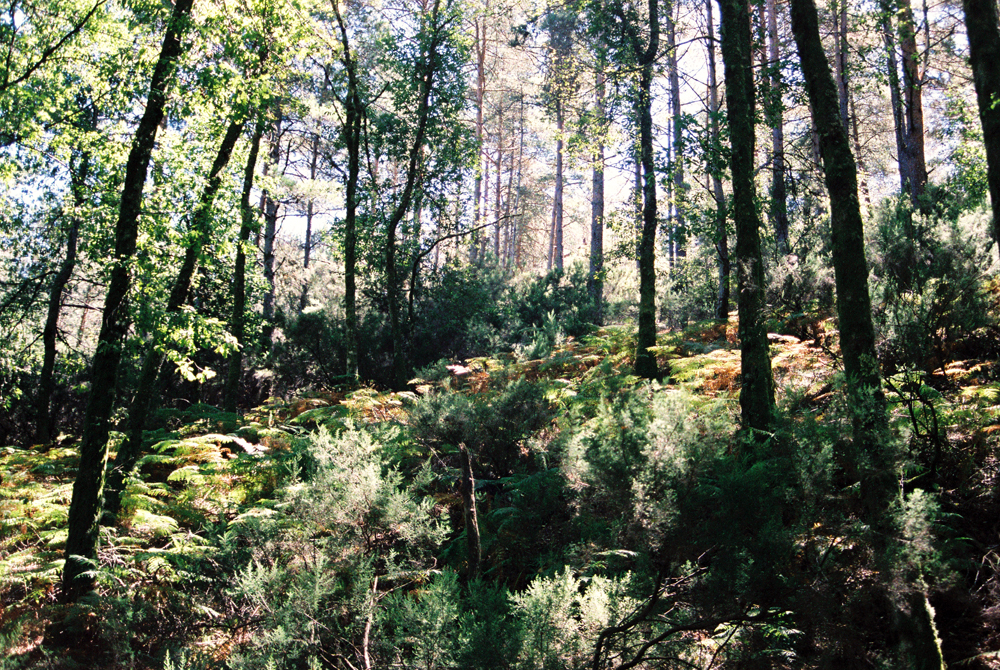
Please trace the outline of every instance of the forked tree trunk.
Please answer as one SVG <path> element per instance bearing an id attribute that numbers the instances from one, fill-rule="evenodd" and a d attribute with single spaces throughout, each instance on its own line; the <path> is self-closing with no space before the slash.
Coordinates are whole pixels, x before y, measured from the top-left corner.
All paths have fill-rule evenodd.
<path id="1" fill-rule="evenodd" d="M 133 140 L 126 168 L 115 232 L 115 248 L 97 348 L 91 367 L 90 392 L 80 448 L 80 460 L 68 517 L 68 528 L 62 584 L 62 597 L 69 602 L 94 589 L 94 563 L 104 489 L 111 415 L 114 407 L 117 375 L 121 357 L 121 349 L 128 321 L 126 298 L 131 286 L 131 262 L 136 250 L 138 235 L 138 221 L 142 206 L 144 186 L 158 128 L 164 116 L 167 93 L 173 81 L 178 59 L 182 53 L 182 40 L 188 29 L 193 0 L 176 0 L 166 27 L 166 32 L 150 84 L 146 106 Z"/>

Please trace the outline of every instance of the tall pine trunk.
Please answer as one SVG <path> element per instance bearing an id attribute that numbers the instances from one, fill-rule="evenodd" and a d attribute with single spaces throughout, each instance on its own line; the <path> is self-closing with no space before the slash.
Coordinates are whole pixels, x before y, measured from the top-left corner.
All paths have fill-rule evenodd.
<path id="1" fill-rule="evenodd" d="M 764 317 L 765 289 L 758 216 L 754 200 L 754 117 L 755 101 L 753 75 L 750 17 L 746 0 L 721 0 L 721 47 L 724 67 L 731 146 L 730 161 L 733 185 L 733 209 L 737 235 L 736 252 L 739 329 L 741 352 L 741 386 L 740 399 L 742 424 L 745 430 L 769 431 L 772 427 L 775 412 L 773 379 Z"/>
<path id="2" fill-rule="evenodd" d="M 188 29 L 193 0 L 176 0 L 167 25 L 166 32 L 152 78 L 144 112 L 135 134 L 126 167 L 115 234 L 115 247 L 97 348 L 91 367 L 90 392 L 80 448 L 80 460 L 68 517 L 68 528 L 62 584 L 62 597 L 70 602 L 94 588 L 94 564 L 105 480 L 111 415 L 114 408 L 117 376 L 128 319 L 126 299 L 131 286 L 131 265 L 138 239 L 138 221 L 142 206 L 144 186 L 158 128 L 164 116 L 167 93 L 173 81 L 178 59 L 182 53 L 182 40 Z"/>
<path id="3" fill-rule="evenodd" d="M 553 253 L 553 268 L 558 271 L 562 271 L 564 266 L 563 261 L 564 257 L 563 238 L 563 202 L 564 180 L 563 150 L 564 146 L 563 135 L 565 128 L 565 122 L 562 102 L 559 101 L 556 108 L 557 130 L 556 153 L 556 167 L 553 209 L 552 245 Z"/>

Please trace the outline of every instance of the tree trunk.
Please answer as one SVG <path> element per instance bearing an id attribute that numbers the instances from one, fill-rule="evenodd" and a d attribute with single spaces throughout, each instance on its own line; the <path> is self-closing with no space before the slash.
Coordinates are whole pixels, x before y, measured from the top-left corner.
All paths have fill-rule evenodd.
<path id="1" fill-rule="evenodd" d="M 792 0 L 792 26 L 799 53 L 814 121 L 819 134 L 826 183 L 831 205 L 832 253 L 834 265 L 840 335 L 856 445 L 869 450 L 874 479 L 884 482 L 884 476 L 888 474 L 890 489 L 892 475 L 884 448 L 887 425 L 886 407 L 876 354 L 868 284 L 868 268 L 865 256 L 863 227 L 858 198 L 856 168 L 847 137 L 837 113 L 837 93 L 820 40 L 816 10 L 812 0 Z M 888 491 L 874 491 L 882 512 Z"/>
<path id="2" fill-rule="evenodd" d="M 276 286 L 274 265 L 275 261 L 274 247 L 277 230 L 278 211 L 281 204 L 275 199 L 275 193 L 265 193 L 264 206 L 263 265 L 263 272 L 267 287 L 263 298 L 262 313 L 263 326 L 262 331 L 262 348 L 266 355 L 271 350 L 274 327 Z M 273 139 L 269 154 L 269 161 L 276 171 L 280 163 L 281 153 L 282 121 L 282 113 L 278 111 L 274 122 Z"/>
<path id="3" fill-rule="evenodd" d="M 656 179 L 653 150 L 652 107 L 651 87 L 655 60 L 659 45 L 659 31 L 658 0 L 648 0 L 650 32 L 648 45 L 645 51 L 640 51 L 638 36 L 632 33 L 633 48 L 640 66 L 640 83 L 638 105 L 640 128 L 640 147 L 643 172 L 643 223 L 639 259 L 640 293 L 635 373 L 641 377 L 652 378 L 658 376 L 659 372 L 655 354 L 649 348 L 656 346 L 655 267 L 655 237 L 657 225 Z"/>
<path id="4" fill-rule="evenodd" d="M 682 207 L 685 195 L 683 150 L 684 146 L 679 70 L 677 61 L 676 28 L 673 15 L 677 5 L 672 1 L 667 7 L 667 65 L 672 113 L 672 142 L 673 160 L 671 165 L 673 186 L 672 203 L 673 215 L 670 229 L 672 250 L 675 261 L 686 256 L 685 245 L 685 224 Z"/>
<path id="5" fill-rule="evenodd" d="M 227 373 L 224 406 L 226 412 L 236 413 L 240 381 L 242 374 L 242 363 L 246 341 L 245 328 L 246 296 L 246 250 L 249 244 L 250 235 L 257 226 L 256 218 L 250 202 L 259 150 L 266 123 L 266 112 L 259 111 L 244 172 L 244 177 L 240 203 L 241 226 L 238 238 L 234 273 L 233 308 L 230 324 L 230 331 L 239 346 L 230 356 Z"/>
<path id="6" fill-rule="evenodd" d="M 396 230 L 409 209 L 417 182 L 419 164 L 424 148 L 426 130 L 430 114 L 430 106 L 435 76 L 439 62 L 437 51 L 442 34 L 438 15 L 440 0 L 434 0 L 429 21 L 433 33 L 422 61 L 416 65 L 421 81 L 420 100 L 417 112 L 417 123 L 412 146 L 409 152 L 406 180 L 401 196 L 387 224 L 386 258 L 386 278 L 391 334 L 393 345 L 392 373 L 393 385 L 405 386 L 405 360 L 403 335 L 400 320 L 399 287 L 396 260 Z"/>
<path id="7" fill-rule="evenodd" d="M 563 167 L 563 136 L 565 123 L 562 102 L 557 102 L 556 114 L 557 120 L 556 167 L 553 209 L 553 265 L 555 270 L 562 271 L 564 266 L 563 261 L 564 257 L 563 238 L 563 184 L 564 180 Z"/>
<path id="8" fill-rule="evenodd" d="M 905 104 L 905 140 L 911 165 L 911 171 L 906 190 L 914 207 L 923 210 L 921 199 L 926 187 L 927 177 L 924 143 L 924 127 L 922 105 L 922 77 L 916 40 L 916 32 L 910 0 L 902 0 L 899 15 L 899 36 L 903 68 L 903 96 Z"/>
<path id="9" fill-rule="evenodd" d="M 359 374 L 358 353 L 358 330 L 356 288 L 357 244 L 357 209 L 358 201 L 357 190 L 359 179 L 363 113 L 364 109 L 356 62 L 351 47 L 347 28 L 337 0 L 330 0 L 338 25 L 341 44 L 340 58 L 348 77 L 348 87 L 344 103 L 344 121 L 342 136 L 348 156 L 348 167 L 345 185 L 345 217 L 344 248 L 345 282 L 345 307 L 346 375 L 357 380 Z"/>
<path id="10" fill-rule="evenodd" d="M 783 85 L 781 76 L 779 35 L 777 24 L 777 9 L 775 0 L 766 0 L 767 26 L 767 33 L 770 67 L 769 85 L 770 99 L 766 102 L 765 116 L 771 129 L 772 152 L 771 157 L 772 176 L 771 187 L 771 212 L 778 253 L 784 255 L 791 253 L 789 238 L 789 223 L 787 209 L 787 191 L 785 181 L 785 158 L 783 124 Z"/>
<path id="11" fill-rule="evenodd" d="M 993 239 L 1000 246 L 1000 105 L 995 104 L 1000 97 L 1000 33 L 996 3 L 992 0 L 963 0 L 972 67 L 987 160 L 987 175 L 993 214 Z"/>
<path id="12" fill-rule="evenodd" d="M 731 149 L 730 161 L 733 185 L 733 209 L 737 235 L 736 252 L 739 328 L 741 351 L 741 382 L 740 403 L 743 428 L 755 431 L 770 431 L 774 420 L 774 388 L 764 316 L 765 288 L 759 229 L 760 225 L 754 201 L 754 116 L 755 102 L 753 77 L 750 17 L 746 0 L 721 0 L 721 47 L 724 66 Z"/>
<path id="13" fill-rule="evenodd" d="M 727 322 L 730 308 L 730 281 L 731 269 L 726 222 L 726 201 L 720 174 L 720 167 L 710 155 L 706 171 L 711 177 L 712 190 L 716 206 L 714 232 L 717 255 L 718 286 L 714 311 L 715 318 L 720 321 Z M 708 66 L 709 84 L 708 91 L 710 122 L 710 129 L 713 153 L 721 152 L 720 132 L 718 118 L 719 107 L 716 65 L 716 42 L 714 34 L 714 21 L 712 8 L 713 0 L 705 0 L 708 35 Z"/>
<path id="14" fill-rule="evenodd" d="M 894 125 L 901 193 L 908 193 L 908 185 L 912 180 L 912 162 L 909 156 L 909 151 L 905 139 L 905 124 L 898 71 L 898 63 L 896 55 L 895 35 L 893 29 L 891 20 L 892 12 L 890 0 L 882 0 L 881 6 L 883 43 L 886 49 L 888 82 Z"/>
<path id="15" fill-rule="evenodd" d="M 307 203 L 306 220 L 306 227 L 303 252 L 303 268 L 304 274 L 299 309 L 300 313 L 304 311 L 308 304 L 308 295 L 309 281 L 308 274 L 312 245 L 312 226 L 314 215 L 314 202 L 311 196 Z M 310 180 L 315 181 L 318 171 L 319 135 L 314 133 L 311 145 L 310 164 Z"/>
<path id="16" fill-rule="evenodd" d="M 90 153 L 85 151 L 71 158 L 71 190 L 76 210 L 69 218 L 69 228 L 67 232 L 65 255 L 50 290 L 46 320 L 43 331 L 43 362 L 38 384 L 38 394 L 36 398 L 36 419 L 35 442 L 39 444 L 48 444 L 53 438 L 56 431 L 50 412 L 51 398 L 55 389 L 54 374 L 59 315 L 61 310 L 63 294 L 75 268 L 81 217 L 79 210 L 86 204 L 85 190 L 90 166 Z"/>
<path id="17" fill-rule="evenodd" d="M 605 92 L 605 75 L 603 69 L 599 64 L 596 75 L 595 98 L 595 108 L 597 124 L 597 141 L 593 158 L 591 209 L 591 233 L 588 280 L 588 293 L 593 305 L 593 322 L 599 325 L 603 323 L 603 269 L 604 265 L 603 244 L 605 185 L 604 179 L 605 159 L 604 135 L 606 127 Z"/>
<path id="18" fill-rule="evenodd" d="M 128 477 L 132 472 L 141 453 L 143 433 L 148 415 L 155 407 L 154 398 L 157 377 L 166 357 L 160 349 L 162 343 L 158 335 L 159 330 L 154 330 L 145 354 L 137 389 L 129 408 L 126 439 L 119 448 L 107 482 L 105 508 L 106 515 L 113 521 L 120 511 L 122 494 Z M 243 131 L 245 119 L 240 113 L 230 124 L 220 146 L 191 223 L 191 240 L 171 290 L 163 319 L 168 323 L 179 312 L 187 300 L 195 270 L 204 245 L 211 237 L 211 218 L 213 203 L 222 182 L 222 174 Z"/>
<path id="19" fill-rule="evenodd" d="M 130 264 L 136 249 L 144 186 L 158 127 L 163 118 L 167 92 L 173 80 L 177 61 L 182 52 L 182 39 L 187 31 L 193 0 L 175 0 L 153 76 L 145 109 L 134 138 L 126 167 L 115 234 L 115 248 L 97 348 L 91 367 L 91 386 L 80 449 L 80 461 L 68 517 L 68 529 L 62 585 L 62 597 L 70 602 L 94 588 L 93 571 L 105 479 L 111 415 L 114 407 L 117 374 L 121 356 L 121 348 L 128 321 L 126 300 L 131 284 Z"/>
<path id="20" fill-rule="evenodd" d="M 473 197 L 473 228 L 472 243 L 470 249 L 470 262 L 474 264 L 478 261 L 480 232 L 482 185 L 484 119 L 484 102 L 486 82 L 485 64 L 486 54 L 486 20 L 477 18 L 475 22 L 475 37 L 474 46 L 476 54 L 476 114 L 475 137 L 477 147 Z"/>

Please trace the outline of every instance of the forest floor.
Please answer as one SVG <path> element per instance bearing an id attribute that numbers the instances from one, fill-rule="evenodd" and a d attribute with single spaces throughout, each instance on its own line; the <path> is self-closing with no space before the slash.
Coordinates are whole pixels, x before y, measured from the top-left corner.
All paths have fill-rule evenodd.
<path id="1" fill-rule="evenodd" d="M 180 642 L 219 662 L 252 633 L 194 595 L 212 577 L 192 572 L 191 565 L 205 566 L 233 523 L 275 510 L 277 493 L 301 465 L 293 444 L 304 434 L 323 428 L 334 432 L 348 424 L 406 425 L 412 404 L 443 387 L 468 395 L 491 394 L 498 383 L 519 377 L 544 386 L 546 397 L 559 413 L 597 404 L 609 394 L 648 384 L 630 375 L 633 334 L 622 328 L 605 328 L 581 339 L 558 342 L 544 359 L 517 361 L 511 356 L 475 359 L 451 366 L 445 379 L 415 381 L 410 392 L 394 393 L 367 388 L 320 392 L 286 400 L 274 399 L 238 417 L 205 405 L 160 410 L 156 429 L 147 434 L 148 451 L 128 491 L 119 525 L 101 528 L 99 584 L 104 603 L 60 604 L 57 599 L 68 510 L 78 457 L 74 436 L 62 436 L 54 446 L 0 447 L 0 658 L 0 667 L 89 667 L 97 654 L 116 667 L 162 667 L 164 650 Z M 935 600 L 946 654 L 952 660 L 965 660 L 1000 648 L 1000 605 L 996 600 L 1000 562 L 1000 507 L 996 485 L 1000 466 L 1000 376 L 997 360 L 941 360 L 932 374 L 899 374 L 892 378 L 888 393 L 897 430 L 903 432 L 915 457 L 935 469 L 935 488 L 946 512 L 955 516 L 967 563 L 955 586 Z M 834 327 L 828 318 L 817 316 L 784 324 L 786 334 L 770 335 L 779 407 L 793 421 L 818 421 L 841 401 Z M 722 403 L 735 421 L 738 413 L 740 357 L 734 323 L 698 325 L 659 337 L 657 355 L 670 377 L 652 387 L 654 394 L 682 390 L 710 403 Z M 436 494 L 437 513 L 461 515 L 461 497 L 447 492 Z M 74 633 L 74 649 L 64 649 L 46 632 L 53 622 Z M 384 447 L 400 450 L 399 461 L 429 457 L 417 444 L 396 442 Z M 140 614 L 136 601 L 160 611 L 154 618 Z"/>

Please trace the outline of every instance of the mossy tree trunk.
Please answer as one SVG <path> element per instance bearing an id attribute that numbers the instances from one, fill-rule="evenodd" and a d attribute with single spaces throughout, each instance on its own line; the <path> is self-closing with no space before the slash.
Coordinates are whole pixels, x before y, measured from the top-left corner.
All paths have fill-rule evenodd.
<path id="1" fill-rule="evenodd" d="M 765 288 L 760 236 L 760 222 L 756 207 L 754 187 L 754 161 L 755 139 L 754 131 L 755 101 L 753 82 L 750 17 L 746 0 L 720 0 L 721 20 L 721 47 L 724 66 L 727 101 L 727 118 L 729 123 L 731 143 L 730 161 L 732 176 L 733 215 L 737 234 L 736 253 L 739 329 L 741 352 L 741 386 L 740 399 L 742 423 L 745 429 L 767 431 L 772 428 L 775 410 L 773 380 L 764 314 L 765 302 Z"/>
<path id="2" fill-rule="evenodd" d="M 137 244 L 138 221 L 142 206 L 144 186 L 158 128 L 163 119 L 168 90 L 174 79 L 177 61 L 182 53 L 182 40 L 188 29 L 193 0 L 175 0 L 160 52 L 154 71 L 144 112 L 135 134 L 126 167 L 115 234 L 115 248 L 97 348 L 91 365 L 90 392 L 80 448 L 80 462 L 70 507 L 61 596 L 70 602 L 94 588 L 95 580 L 93 571 L 105 479 L 111 415 L 114 408 L 116 383 L 122 344 L 128 323 L 126 299 L 131 286 L 131 267 Z"/>

